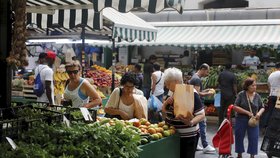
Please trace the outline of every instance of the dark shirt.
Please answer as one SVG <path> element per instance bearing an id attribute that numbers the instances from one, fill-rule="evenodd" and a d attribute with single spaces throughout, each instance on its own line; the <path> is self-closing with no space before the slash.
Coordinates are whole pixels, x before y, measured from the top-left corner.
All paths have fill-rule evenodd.
<path id="1" fill-rule="evenodd" d="M 147 62 L 144 64 L 144 68 L 143 71 L 144 69 L 143 83 L 143 87 L 147 88 L 149 87 L 150 89 L 151 85 L 151 75 L 153 71 L 153 64 L 149 62 Z"/>
<path id="2" fill-rule="evenodd" d="M 189 81 L 189 84 L 195 86 L 199 86 L 200 88 L 200 92 L 203 91 L 204 88 L 202 84 L 201 78 L 195 73 L 194 75 L 193 73 L 193 75 Z M 202 103 L 203 101 L 204 103 L 204 98 L 202 97 L 200 97 Z"/>
<path id="3" fill-rule="evenodd" d="M 203 91 L 204 88 L 202 84 L 201 78 L 195 73 L 191 78 L 189 81 L 189 84 L 196 86 L 199 86 L 200 88 L 200 92 Z"/>
<path id="4" fill-rule="evenodd" d="M 141 73 L 136 73 L 135 76 L 136 74 L 137 83 L 136 84 L 136 88 L 141 90 L 142 88 L 143 78 L 143 74 Z"/>
<path id="5" fill-rule="evenodd" d="M 199 129 L 198 125 L 188 126 L 186 125 L 180 120 L 175 119 L 174 111 L 174 107 L 173 104 L 171 105 L 167 105 L 166 108 L 166 116 L 165 121 L 168 125 L 172 125 L 173 126 L 177 129 L 181 136 L 182 137 L 189 137 L 196 136 L 199 131 Z M 194 108 L 193 115 L 195 116 L 203 112 L 204 112 L 203 104 L 202 104 L 199 96 L 195 91 L 194 93 Z"/>
<path id="6" fill-rule="evenodd" d="M 250 110 L 246 94 L 246 91 L 242 90 L 244 91 L 241 91 L 237 96 L 237 100 L 236 98 L 235 103 L 235 104 L 233 105 L 238 106 L 248 111 L 250 111 Z M 263 108 L 263 103 L 262 103 L 260 95 L 257 92 L 254 97 L 252 102 L 250 103 L 252 108 L 253 113 L 255 116 L 257 112 L 262 108 Z M 249 118 L 249 116 L 244 114 L 236 113 L 236 117 L 241 118 Z"/>
<path id="7" fill-rule="evenodd" d="M 234 73 L 231 72 L 227 70 L 223 70 L 225 71 L 222 71 L 219 75 L 218 79 L 219 87 L 221 90 L 221 95 L 224 97 L 230 98 L 235 96 L 236 95 L 234 91 L 234 88 L 233 88 L 236 83 L 236 78 L 234 74 Z"/>

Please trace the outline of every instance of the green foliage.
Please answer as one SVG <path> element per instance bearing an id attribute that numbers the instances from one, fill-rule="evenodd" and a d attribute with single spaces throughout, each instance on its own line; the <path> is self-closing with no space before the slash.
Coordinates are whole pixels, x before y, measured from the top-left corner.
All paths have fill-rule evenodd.
<path id="1" fill-rule="evenodd" d="M 81 123 L 71 124 L 70 128 L 63 125 L 54 125 L 50 126 L 46 124 L 41 124 L 41 126 L 30 130 L 22 135 L 17 142 L 19 147 L 17 150 L 13 151 L 10 147 L 3 143 L 0 147 L 0 157 L 14 157 L 27 158 L 31 157 L 42 158 L 51 158 L 55 157 L 64 158 L 75 158 L 73 157 L 86 158 L 92 157 L 99 158 L 133 158 L 138 157 L 138 153 L 140 150 L 137 145 L 141 139 L 140 135 L 134 130 L 128 127 L 120 121 L 115 121 L 115 125 L 111 126 L 106 123 L 102 125 L 98 122 L 90 124 L 85 124 Z"/>

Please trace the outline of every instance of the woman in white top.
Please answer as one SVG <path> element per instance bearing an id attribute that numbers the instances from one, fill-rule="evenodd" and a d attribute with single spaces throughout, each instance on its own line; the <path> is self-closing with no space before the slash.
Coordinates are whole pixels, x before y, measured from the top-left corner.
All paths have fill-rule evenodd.
<path id="1" fill-rule="evenodd" d="M 158 63 L 154 63 L 153 68 L 154 68 L 154 72 L 152 73 L 151 80 L 152 80 L 151 91 L 152 95 L 156 96 L 161 102 L 163 102 L 164 86 L 164 76 L 163 72 L 160 71 L 160 65 Z"/>
<path id="2" fill-rule="evenodd" d="M 85 79 L 81 77 L 80 78 L 82 68 L 79 62 L 80 61 L 73 61 L 65 66 L 67 72 L 69 76 L 69 82 L 67 86 L 66 87 L 64 95 L 65 99 L 68 100 L 72 101 L 72 106 L 75 107 L 80 107 L 91 108 L 98 105 L 102 104 L 102 100 L 100 96 L 98 94 L 93 86 Z M 91 98 L 91 102 L 89 102 L 89 98 Z"/>
<path id="3" fill-rule="evenodd" d="M 105 110 L 106 114 L 113 115 L 118 115 L 122 118 L 120 119 L 128 120 L 134 118 L 139 118 L 137 119 L 143 118 L 147 118 L 147 101 L 145 97 L 143 96 L 143 92 L 135 88 L 136 80 L 135 75 L 134 75 L 130 73 L 125 73 L 127 74 L 124 74 L 120 82 L 121 86 L 114 89 L 114 90 L 110 96 L 107 103 L 105 107 Z"/>

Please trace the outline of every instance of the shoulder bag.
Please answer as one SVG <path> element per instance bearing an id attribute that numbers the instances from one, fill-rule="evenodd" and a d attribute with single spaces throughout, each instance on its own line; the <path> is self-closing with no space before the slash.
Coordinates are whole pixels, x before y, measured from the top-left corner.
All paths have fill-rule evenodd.
<path id="1" fill-rule="evenodd" d="M 255 127 L 259 125 L 259 120 L 257 120 L 255 116 L 253 116 L 249 119 L 248 124 L 250 127 Z M 250 103 L 249 98 L 246 94 L 247 98 L 247 100 L 249 107 L 251 113 L 254 113 L 252 112 L 251 101 Z"/>

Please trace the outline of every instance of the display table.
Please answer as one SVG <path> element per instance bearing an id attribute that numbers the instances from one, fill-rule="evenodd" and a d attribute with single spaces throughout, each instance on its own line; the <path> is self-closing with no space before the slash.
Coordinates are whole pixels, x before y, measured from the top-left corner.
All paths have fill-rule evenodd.
<path id="1" fill-rule="evenodd" d="M 179 158 L 180 156 L 180 139 L 179 134 L 176 134 L 169 137 L 163 138 L 157 141 L 153 141 L 150 143 L 141 146 L 139 147 L 143 150 L 139 153 L 139 158 Z"/>

